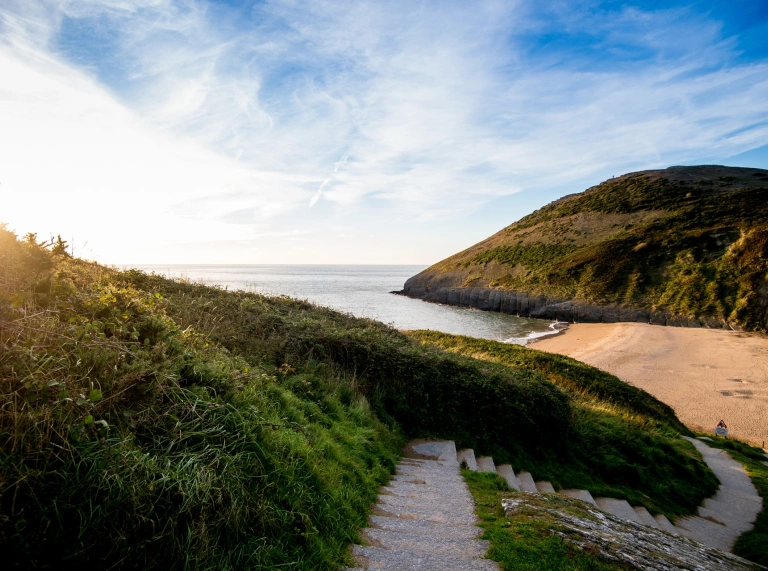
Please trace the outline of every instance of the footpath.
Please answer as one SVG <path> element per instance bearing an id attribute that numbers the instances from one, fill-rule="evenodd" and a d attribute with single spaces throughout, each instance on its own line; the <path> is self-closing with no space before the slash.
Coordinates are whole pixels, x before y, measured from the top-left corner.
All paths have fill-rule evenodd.
<path id="1" fill-rule="evenodd" d="M 359 569 L 445 571 L 461 570 L 472 571 L 499 570 L 498 564 L 484 558 L 489 544 L 478 538 L 483 531 L 477 525 L 472 496 L 460 473 L 461 464 L 474 471 L 495 472 L 506 480 L 512 490 L 537 494 L 559 494 L 580 500 L 622 522 L 641 527 L 635 529 L 657 530 L 670 536 L 687 537 L 699 543 L 700 547 L 730 552 L 738 536 L 749 530 L 762 507 L 762 501 L 742 466 L 722 450 L 711 448 L 699 439 L 689 439 L 722 483 L 714 497 L 704 500 L 696 515 L 677 519 L 674 524 L 662 515 L 652 516 L 644 506 L 632 506 L 625 500 L 592 496 L 589 491 L 574 489 L 556 491 L 549 481 L 535 481 L 529 472 L 515 472 L 510 464 L 496 466 L 491 457 L 476 457 L 472 449 L 457 450 L 451 441 L 414 441 L 407 446 L 405 457 L 398 465 L 396 475 L 381 491 L 367 527 L 361 533 L 366 545 L 353 545 L 352 554 Z"/>

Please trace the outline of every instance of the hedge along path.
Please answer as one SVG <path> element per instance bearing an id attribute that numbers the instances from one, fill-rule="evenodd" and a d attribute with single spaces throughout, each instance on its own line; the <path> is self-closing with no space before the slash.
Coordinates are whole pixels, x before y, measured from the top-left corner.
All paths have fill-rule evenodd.
<path id="1" fill-rule="evenodd" d="M 368 545 L 353 545 L 352 552 L 358 568 L 397 571 L 418 570 L 429 571 L 499 571 L 498 564 L 484 558 L 489 543 L 476 538 L 483 532 L 477 525 L 474 501 L 462 476 L 454 441 L 422 441 L 416 440 L 406 446 L 405 457 L 398 465 L 396 475 L 382 490 L 369 521 L 369 526 L 360 533 Z"/>

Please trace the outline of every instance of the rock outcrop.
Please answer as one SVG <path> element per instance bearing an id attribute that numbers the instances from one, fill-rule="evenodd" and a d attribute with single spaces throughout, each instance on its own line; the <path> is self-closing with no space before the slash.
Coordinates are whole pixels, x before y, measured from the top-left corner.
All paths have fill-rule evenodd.
<path id="1" fill-rule="evenodd" d="M 612 515 L 579 500 L 555 496 L 526 494 L 516 494 L 512 497 L 501 501 L 508 517 L 520 516 L 547 520 L 552 523 L 552 532 L 582 550 L 599 555 L 603 558 L 643 571 L 656 571 L 660 569 L 672 571 L 715 569 L 722 571 L 742 571 L 760 569 L 764 567 L 726 552 L 704 546 L 687 538 Z"/>
<path id="2" fill-rule="evenodd" d="M 523 292 L 503 290 L 486 287 L 448 287 L 444 286 L 433 289 L 425 285 L 419 274 L 406 282 L 403 290 L 392 293 L 431 302 L 462 307 L 468 307 L 486 311 L 494 311 L 519 316 L 577 323 L 596 323 L 639 322 L 671 326 L 721 328 L 740 330 L 740 326 L 714 317 L 690 317 L 665 311 L 655 311 L 650 309 L 612 304 L 597 305 L 543 296 L 533 296 Z"/>

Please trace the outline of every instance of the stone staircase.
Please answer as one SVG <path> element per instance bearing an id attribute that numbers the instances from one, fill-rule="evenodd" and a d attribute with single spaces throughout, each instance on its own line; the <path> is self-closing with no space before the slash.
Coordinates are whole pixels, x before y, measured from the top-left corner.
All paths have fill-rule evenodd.
<path id="1" fill-rule="evenodd" d="M 652 516 L 644 506 L 633 507 L 625 500 L 599 497 L 595 499 L 588 490 L 567 489 L 558 493 L 584 501 L 617 517 L 676 534 L 680 533 L 664 515 Z M 515 474 L 510 464 L 495 466 L 492 457 L 483 457 L 475 458 L 474 450 L 468 449 L 458 450 L 458 459 L 461 464 L 462 460 L 470 470 L 489 472 L 495 472 L 506 480 L 511 489 L 522 492 L 539 493 L 557 493 L 551 483 L 547 481 L 535 481 L 530 473 L 523 471 Z"/>
<path id="2" fill-rule="evenodd" d="M 454 442 L 425 442 L 413 441 L 406 449 L 406 457 L 398 464 L 396 475 L 381 491 L 369 521 L 369 526 L 360 533 L 368 544 L 352 546 L 352 554 L 359 568 L 381 570 L 466 571 L 498 571 L 498 564 L 484 558 L 488 543 L 477 538 L 483 530 L 476 526 L 475 505 L 468 488 L 461 475 Z"/>
<path id="3" fill-rule="evenodd" d="M 762 508 L 762 501 L 742 466 L 721 450 L 710 448 L 700 440 L 687 438 L 701 452 L 705 461 L 722 482 L 717 494 L 705 500 L 698 510 L 698 515 L 678 519 L 675 526 L 663 515 L 652 516 L 644 506 L 633 507 L 625 500 L 603 497 L 594 498 L 588 490 L 566 489 L 557 492 L 549 481 L 535 481 L 530 473 L 523 471 L 516 473 L 510 464 L 496 465 L 491 457 L 476 457 L 472 449 L 456 450 L 454 442 L 444 441 L 413 441 L 406 449 L 406 457 L 398 464 L 396 476 L 382 490 L 369 521 L 369 527 L 361 532 L 368 545 L 352 547 L 352 554 L 359 568 L 389 570 L 498 570 L 497 563 L 483 559 L 488 543 L 477 538 L 482 530 L 477 527 L 473 499 L 460 473 L 462 464 L 472 471 L 494 472 L 503 478 L 512 490 L 531 493 L 557 493 L 586 502 L 618 518 L 693 539 L 706 546 L 730 552 L 738 535 L 752 528 L 752 523 Z"/>

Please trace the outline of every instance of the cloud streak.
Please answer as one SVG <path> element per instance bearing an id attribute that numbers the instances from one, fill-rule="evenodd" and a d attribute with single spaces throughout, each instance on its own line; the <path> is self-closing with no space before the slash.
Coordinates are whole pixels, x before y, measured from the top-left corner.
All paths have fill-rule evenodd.
<path id="1" fill-rule="evenodd" d="M 768 140 L 768 63 L 745 56 L 738 37 L 726 35 L 722 21 L 695 5 L 659 10 L 588 3 L 576 6 L 525 2 L 354 2 L 273 0 L 254 5 L 162 0 L 10 0 L 0 8 L 0 73 L 8 80 L 0 90 L 0 116 L 5 134 L 0 136 L 0 189 L 18 227 L 36 222 L 23 214 L 26 197 L 43 192 L 81 228 L 104 233 L 93 220 L 104 218 L 97 208 L 84 217 L 65 205 L 74 196 L 94 204 L 94 197 L 129 202 L 126 212 L 140 217 L 142 208 L 127 198 L 147 194 L 159 203 L 155 222 L 157 240 L 167 244 L 194 229 L 195 239 L 251 241 L 255 250 L 265 236 L 280 236 L 286 227 L 317 235 L 318 248 L 329 248 L 324 227 L 353 217 L 352 234 L 397 220 L 418 224 L 443 220 L 447 229 L 470 212 L 516 192 L 541 192 L 629 170 L 731 156 L 762 145 Z M 117 251 L 115 241 L 107 241 L 99 255 Z M 58 229 L 54 214 L 36 220 Z M 148 246 L 141 246 L 133 255 L 146 255 Z"/>

